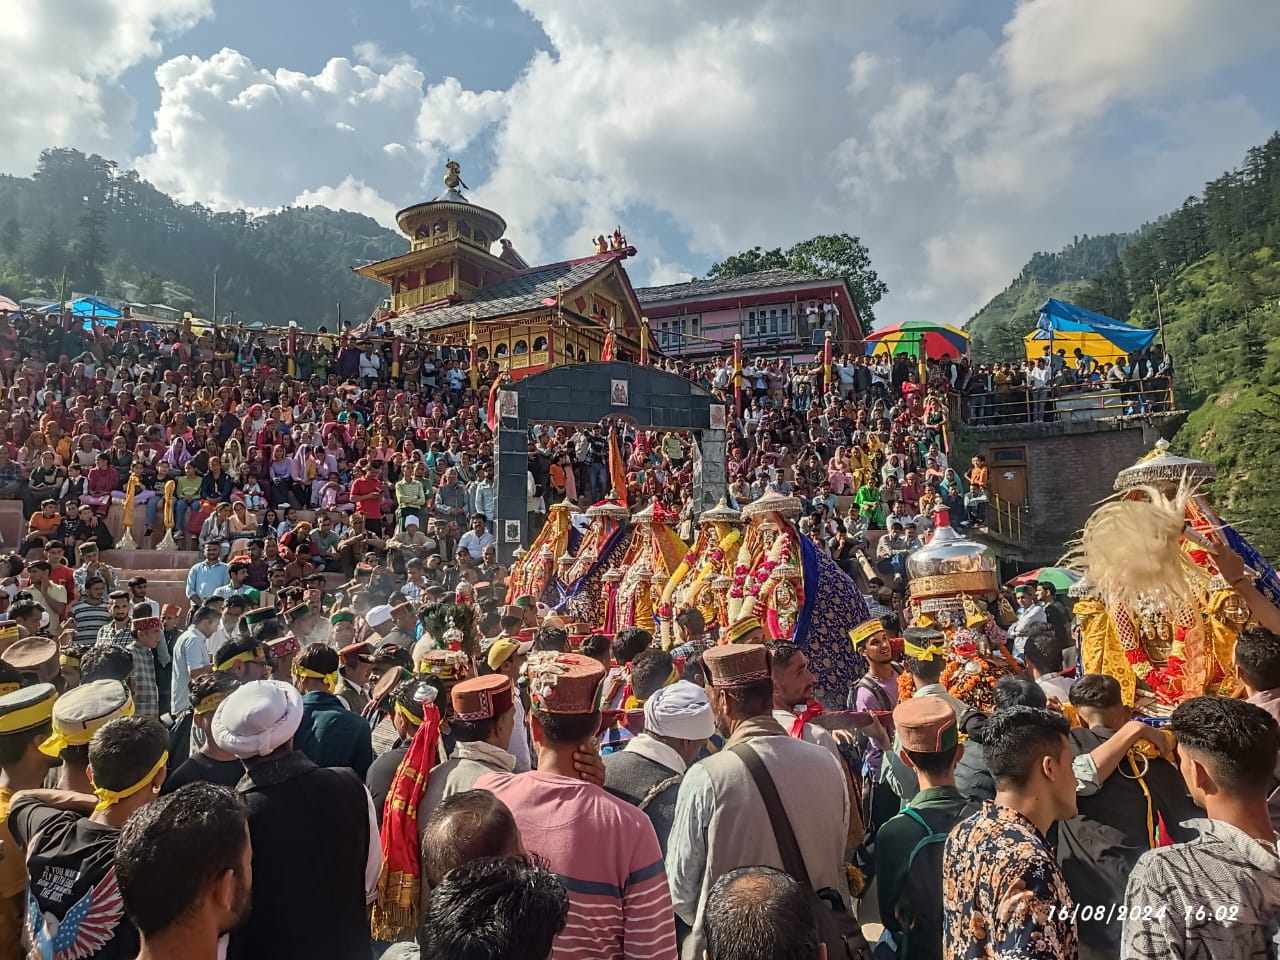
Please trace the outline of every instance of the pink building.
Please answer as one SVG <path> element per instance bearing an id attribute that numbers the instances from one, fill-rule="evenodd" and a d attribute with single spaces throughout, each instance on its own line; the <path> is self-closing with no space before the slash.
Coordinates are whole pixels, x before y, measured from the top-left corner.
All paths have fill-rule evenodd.
<path id="1" fill-rule="evenodd" d="M 779 269 L 722 279 L 698 280 L 658 287 L 640 288 L 636 292 L 656 346 L 669 356 L 694 358 L 718 355 L 731 351 L 735 333 L 743 337 L 744 356 L 782 357 L 801 362 L 820 353 L 826 330 L 833 332 L 835 353 L 863 353 L 861 325 L 846 281 L 841 278 L 827 278 Z"/>

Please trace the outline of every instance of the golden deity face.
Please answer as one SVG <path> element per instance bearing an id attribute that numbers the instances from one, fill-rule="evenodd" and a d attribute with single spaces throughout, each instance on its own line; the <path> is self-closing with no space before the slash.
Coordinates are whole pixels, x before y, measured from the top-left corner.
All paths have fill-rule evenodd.
<path id="1" fill-rule="evenodd" d="M 1223 617 L 1229 625 L 1238 630 L 1247 624 L 1251 617 L 1251 612 L 1247 604 L 1232 590 L 1223 600 L 1221 609 Z"/>
<path id="2" fill-rule="evenodd" d="M 1156 666 L 1163 666 L 1168 662 L 1173 646 L 1174 636 L 1172 623 L 1163 617 L 1156 617 L 1143 620 L 1140 631 L 1140 640 L 1149 660 Z"/>

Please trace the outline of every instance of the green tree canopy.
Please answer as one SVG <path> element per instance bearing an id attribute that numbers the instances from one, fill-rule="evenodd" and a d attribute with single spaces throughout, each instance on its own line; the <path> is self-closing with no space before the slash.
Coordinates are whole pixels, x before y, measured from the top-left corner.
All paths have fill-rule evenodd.
<path id="1" fill-rule="evenodd" d="M 771 269 L 785 269 L 828 277 L 841 277 L 849 284 L 854 304 L 860 316 L 864 333 L 870 332 L 874 317 L 874 307 L 889 291 L 872 266 L 869 252 L 859 237 L 846 233 L 816 236 L 785 249 L 777 248 L 766 250 L 758 246 L 734 255 L 712 265 L 707 275 L 709 279 L 740 276 Z"/>

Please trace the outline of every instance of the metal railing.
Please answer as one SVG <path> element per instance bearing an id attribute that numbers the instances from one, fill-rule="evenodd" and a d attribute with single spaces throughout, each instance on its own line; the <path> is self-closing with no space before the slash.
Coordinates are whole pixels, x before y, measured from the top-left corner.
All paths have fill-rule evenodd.
<path id="1" fill-rule="evenodd" d="M 994 493 L 989 493 L 985 519 L 987 529 L 992 533 L 1004 539 L 1017 543 L 1024 543 L 1034 539 L 1034 528 L 1028 517 L 1028 507 L 1009 503 Z"/>
<path id="2" fill-rule="evenodd" d="M 1167 378 L 1156 378 L 1111 390 L 1096 390 L 1085 387 L 1061 387 L 1036 389 L 1018 388 L 1005 393 L 968 394 L 959 405 L 962 419 L 971 426 L 986 426 L 1053 421 L 1077 422 L 1123 416 L 1135 416 L 1150 413 L 1170 412 L 1175 409 L 1173 386 Z"/>

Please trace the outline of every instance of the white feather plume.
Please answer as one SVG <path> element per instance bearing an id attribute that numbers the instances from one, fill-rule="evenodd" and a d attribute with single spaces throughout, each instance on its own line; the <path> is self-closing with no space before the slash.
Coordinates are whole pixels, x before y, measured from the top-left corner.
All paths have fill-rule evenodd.
<path id="1" fill-rule="evenodd" d="M 1059 563 L 1088 577 L 1108 605 L 1131 611 L 1161 609 L 1170 612 L 1200 605 L 1208 585 L 1208 575 L 1190 559 L 1182 545 L 1187 528 L 1187 504 L 1193 492 L 1185 483 L 1171 500 L 1152 485 L 1128 490 L 1123 497 L 1105 501 L 1092 513 L 1077 541 Z"/>

